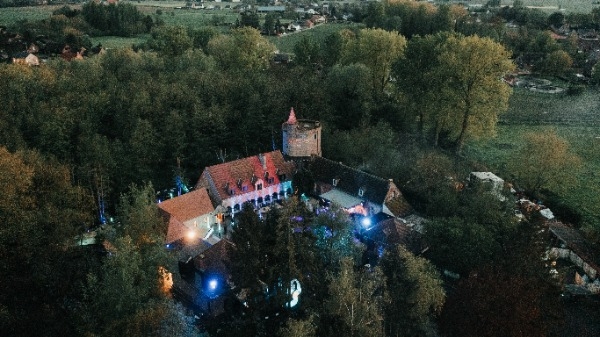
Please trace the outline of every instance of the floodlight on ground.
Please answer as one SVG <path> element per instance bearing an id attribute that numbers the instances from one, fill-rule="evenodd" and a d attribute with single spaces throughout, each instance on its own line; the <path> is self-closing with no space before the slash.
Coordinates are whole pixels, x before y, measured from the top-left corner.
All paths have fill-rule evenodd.
<path id="1" fill-rule="evenodd" d="M 209 289 L 212 291 L 216 290 L 216 289 L 218 285 L 218 281 L 215 279 L 213 279 L 209 281 L 208 286 L 209 284 Z"/>

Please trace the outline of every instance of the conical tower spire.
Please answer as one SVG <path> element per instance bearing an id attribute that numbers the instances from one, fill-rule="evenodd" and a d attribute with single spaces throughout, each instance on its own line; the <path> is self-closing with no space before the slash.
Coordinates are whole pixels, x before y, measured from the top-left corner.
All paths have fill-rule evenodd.
<path id="1" fill-rule="evenodd" d="M 292 107 L 290 111 L 290 113 L 289 117 L 287 121 L 287 124 L 296 124 L 297 120 L 295 114 L 294 108 Z"/>

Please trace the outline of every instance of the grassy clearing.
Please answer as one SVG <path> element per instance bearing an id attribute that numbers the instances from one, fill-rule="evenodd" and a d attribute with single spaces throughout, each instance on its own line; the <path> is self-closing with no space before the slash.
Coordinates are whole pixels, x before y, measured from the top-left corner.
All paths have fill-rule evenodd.
<path id="1" fill-rule="evenodd" d="M 32 21 L 36 21 L 45 19 L 49 19 L 53 11 L 63 6 L 64 5 L 48 5 L 46 6 L 22 7 L 16 7 L 0 8 L 0 25 L 9 26 L 9 27 L 13 25 L 17 22 L 23 20 Z M 77 6 L 72 6 L 73 8 Z"/>
<path id="2" fill-rule="evenodd" d="M 234 23 L 239 18 L 239 14 L 233 12 L 228 10 L 209 10 L 211 11 L 199 10 L 171 9 L 167 10 L 163 10 L 163 14 L 158 16 L 158 17 L 164 21 L 166 25 L 171 25 L 196 28 L 202 26 L 213 25 L 217 20 L 221 25 L 228 26 Z M 152 14 L 156 14 L 156 10 L 154 7 Z"/>
<path id="3" fill-rule="evenodd" d="M 357 24 L 323 24 L 314 27 L 314 28 L 295 33 L 292 33 L 277 37 L 275 36 L 268 38 L 272 43 L 276 45 L 277 49 L 282 52 L 288 53 L 292 53 L 294 45 L 298 42 L 305 36 L 307 36 L 315 42 L 322 43 L 326 37 L 333 33 L 337 32 L 343 29 L 352 28 L 363 28 L 363 25 Z"/>
<path id="4" fill-rule="evenodd" d="M 511 99 L 509 111 L 503 118 L 504 124 L 499 125 L 497 137 L 491 140 L 470 142 L 466 149 L 465 154 L 469 160 L 484 163 L 488 169 L 508 178 L 505 165 L 513 153 L 523 146 L 523 135 L 528 132 L 544 132 L 550 127 L 555 129 L 559 135 L 568 141 L 573 152 L 580 156 L 584 163 L 580 171 L 576 172 L 579 185 L 566 192 L 563 196 L 565 204 L 581 213 L 584 217 L 583 221 L 587 228 L 593 227 L 600 232 L 600 127 L 600 113 L 598 109 L 600 102 L 597 91 L 591 89 L 582 95 L 574 97 L 536 93 L 525 90 L 515 90 Z"/>
<path id="5" fill-rule="evenodd" d="M 502 124 L 551 125 L 566 125 L 570 126 L 577 125 L 587 125 L 600 126 L 600 96 L 597 89 L 593 88 L 587 90 L 582 94 L 578 96 L 569 96 L 561 94 L 551 94 L 537 93 L 521 88 L 515 88 L 512 95 L 508 112 L 500 118 Z"/>
<path id="6" fill-rule="evenodd" d="M 129 48 L 135 45 L 141 44 L 147 40 L 149 36 L 147 35 L 141 35 L 134 37 L 129 37 L 107 36 L 95 37 L 91 38 L 93 46 L 99 43 L 105 48 L 111 49 L 124 48 Z"/>

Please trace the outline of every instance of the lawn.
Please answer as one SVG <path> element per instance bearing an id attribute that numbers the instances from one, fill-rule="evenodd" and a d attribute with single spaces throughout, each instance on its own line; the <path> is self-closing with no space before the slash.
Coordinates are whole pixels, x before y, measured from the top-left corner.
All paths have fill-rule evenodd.
<path id="1" fill-rule="evenodd" d="M 551 13 L 559 10 L 563 10 L 566 12 L 578 12 L 589 13 L 594 8 L 598 7 L 600 5 L 593 4 L 594 0 L 523 0 L 524 5 L 530 7 L 539 9 L 545 12 Z M 489 1 L 485 0 L 475 0 L 465 1 L 455 0 L 451 3 L 458 3 L 471 5 L 484 5 Z M 501 6 L 511 6 L 514 2 L 514 0 L 501 0 Z M 446 1 L 435 1 L 439 3 L 449 3 Z"/>
<path id="2" fill-rule="evenodd" d="M 465 149 L 467 159 L 483 163 L 490 170 L 507 177 L 506 164 L 512 154 L 524 145 L 522 135 L 528 132 L 543 132 L 553 127 L 559 135 L 568 141 L 573 152 L 582 158 L 584 163 L 580 171 L 575 173 L 580 184 L 563 195 L 565 204 L 572 209 L 577 210 L 583 216 L 585 225 L 596 227 L 600 232 L 600 101 L 597 89 L 591 89 L 579 96 L 572 96 L 535 93 L 522 89 L 518 89 L 513 92 L 508 113 L 501 117 L 501 123 L 498 127 L 498 136 L 491 140 L 470 142 Z"/>
<path id="3" fill-rule="evenodd" d="M 363 28 L 364 26 L 360 24 L 350 24 L 352 23 L 344 24 L 333 23 L 329 24 L 322 24 L 314 27 L 314 28 L 295 33 L 289 33 L 282 36 L 278 36 L 269 37 L 269 40 L 274 44 L 280 52 L 288 53 L 292 53 L 294 45 L 298 42 L 305 36 L 318 43 L 322 43 L 327 36 L 343 29 L 350 28 Z"/>
<path id="4" fill-rule="evenodd" d="M 240 15 L 230 10 L 202 10 L 180 9 L 173 9 L 163 10 L 163 15 L 156 15 L 156 8 L 152 8 L 154 17 L 158 17 L 164 21 L 166 25 L 171 25 L 196 28 L 201 26 L 214 25 L 214 23 L 218 21 L 222 25 L 228 26 L 236 22 Z M 139 7 L 142 12 L 146 13 L 146 9 Z"/>
<path id="5" fill-rule="evenodd" d="M 64 5 L 48 5 L 46 6 L 24 7 L 16 7 L 0 8 L 0 25 L 11 26 L 20 20 L 35 21 L 51 18 L 50 17 L 53 11 L 63 6 Z"/>
<path id="6" fill-rule="evenodd" d="M 122 48 L 129 48 L 134 45 L 138 45 L 144 42 L 148 39 L 149 35 L 139 35 L 135 37 L 126 37 L 110 36 L 92 37 L 91 40 L 93 45 L 101 44 L 105 48 L 111 49 Z"/>

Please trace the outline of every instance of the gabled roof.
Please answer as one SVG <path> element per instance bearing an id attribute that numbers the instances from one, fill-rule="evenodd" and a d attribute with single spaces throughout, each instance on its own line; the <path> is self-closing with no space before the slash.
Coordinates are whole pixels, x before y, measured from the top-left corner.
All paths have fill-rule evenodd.
<path id="1" fill-rule="evenodd" d="M 166 238 L 166 243 L 171 243 L 184 237 L 189 229 L 184 224 L 184 222 L 198 217 L 213 212 L 214 210 L 206 189 L 199 189 L 159 203 L 158 206 L 163 216 L 168 222 L 168 226 Z"/>
<path id="2" fill-rule="evenodd" d="M 205 251 L 194 258 L 194 266 L 199 270 L 205 273 L 222 275 L 227 280 L 230 273 L 228 265 L 229 265 L 229 251 L 234 247 L 233 243 L 226 239 L 222 239 Z"/>
<path id="3" fill-rule="evenodd" d="M 251 192 L 255 190 L 254 182 L 261 178 L 264 182 L 262 187 L 267 187 L 272 184 L 267 184 L 268 181 L 265 176 L 266 171 L 269 178 L 273 178 L 273 184 L 279 184 L 285 174 L 285 180 L 290 180 L 295 168 L 293 162 L 286 162 L 280 150 L 266 153 L 240 159 L 212 166 L 206 168 L 202 176 L 208 175 L 214 184 L 220 199 L 220 200 L 229 199 L 231 190 L 235 195 L 239 195 Z"/>
<path id="4" fill-rule="evenodd" d="M 388 247 L 399 245 L 403 246 L 408 250 L 414 253 L 420 253 L 425 247 L 420 234 L 409 226 L 398 219 L 390 218 L 377 223 L 375 226 L 365 233 L 366 236 L 378 243 Z"/>
<path id="5" fill-rule="evenodd" d="M 362 190 L 362 198 L 374 203 L 382 205 L 384 201 L 390 186 L 390 181 L 334 161 L 318 156 L 312 156 L 309 165 L 309 170 L 312 174 L 315 181 L 333 185 L 333 179 L 336 179 L 335 188 L 354 196 L 358 196 L 359 190 Z"/>
<path id="6" fill-rule="evenodd" d="M 168 247 L 177 257 L 178 261 L 185 262 L 201 254 L 213 246 L 209 242 L 202 240 L 202 238 L 197 237 L 193 239 L 182 238 L 170 243 Z"/>
<path id="7" fill-rule="evenodd" d="M 168 222 L 167 233 L 165 241 L 168 244 L 181 239 L 187 234 L 188 228 L 180 221 L 171 215 L 165 214 Z"/>
<path id="8" fill-rule="evenodd" d="M 198 189 L 190 192 L 162 202 L 158 204 L 159 208 L 173 217 L 182 222 L 184 222 L 198 217 L 213 212 L 214 208 L 207 193 L 206 189 Z"/>
<path id="9" fill-rule="evenodd" d="M 359 198 L 353 195 L 348 194 L 343 191 L 337 189 L 333 189 L 329 191 L 320 195 L 320 197 L 328 200 L 346 209 L 353 207 L 362 203 L 362 199 Z"/>
<path id="10" fill-rule="evenodd" d="M 389 210 L 394 216 L 399 217 L 405 216 L 412 212 L 412 208 L 403 196 L 400 194 L 388 200 L 385 204 Z"/>

